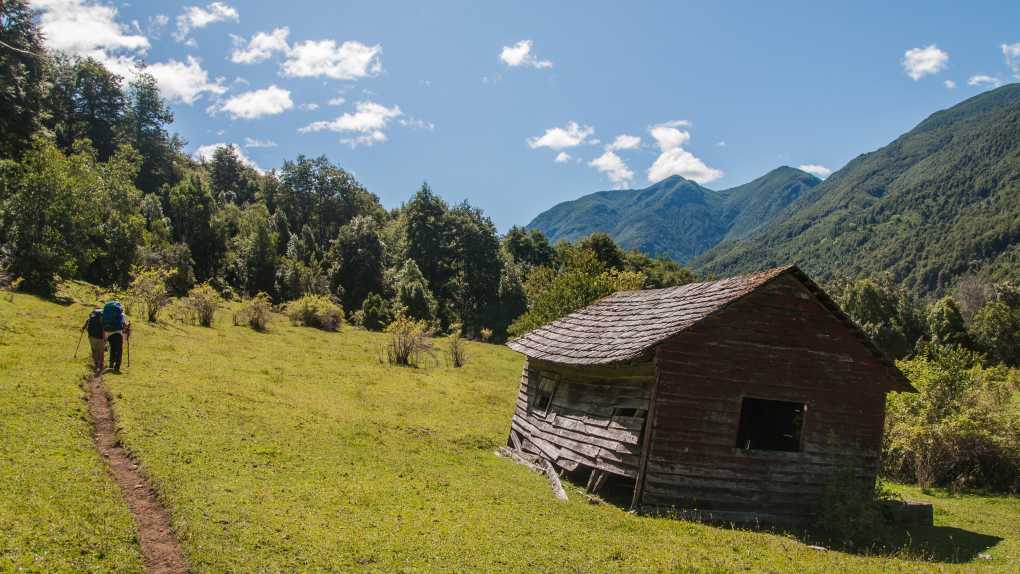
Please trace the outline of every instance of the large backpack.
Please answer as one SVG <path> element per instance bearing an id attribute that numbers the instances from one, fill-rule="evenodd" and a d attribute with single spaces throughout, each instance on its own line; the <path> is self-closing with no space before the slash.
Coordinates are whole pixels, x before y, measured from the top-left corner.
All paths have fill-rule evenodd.
<path id="1" fill-rule="evenodd" d="M 104 306 L 102 312 L 102 321 L 104 330 L 108 332 L 119 331 L 123 330 L 124 320 L 124 314 L 123 307 L 119 301 L 109 301 Z"/>
<path id="2" fill-rule="evenodd" d="M 88 332 L 90 338 L 102 338 L 104 329 L 103 326 L 103 320 L 102 311 L 98 309 L 94 309 L 89 316 L 86 325 L 86 329 Z"/>

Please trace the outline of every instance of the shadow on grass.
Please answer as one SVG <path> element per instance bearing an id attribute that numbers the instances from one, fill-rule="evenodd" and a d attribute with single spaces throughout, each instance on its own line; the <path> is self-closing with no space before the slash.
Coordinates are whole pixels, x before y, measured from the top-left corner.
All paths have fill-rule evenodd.
<path id="1" fill-rule="evenodd" d="M 971 562 L 1004 539 L 1000 537 L 974 532 L 951 526 L 909 527 L 889 523 L 881 537 L 881 542 L 859 547 L 844 547 L 824 535 L 819 529 L 781 527 L 767 524 L 710 522 L 706 525 L 718 528 L 764 532 L 793 538 L 807 545 L 820 546 L 832 551 L 864 556 L 893 557 L 905 560 L 955 564 Z M 632 500 L 634 481 L 611 474 L 596 497 L 602 502 L 628 511 Z M 578 472 L 565 473 L 563 478 L 578 487 L 584 489 L 591 470 L 584 469 Z M 666 517 L 686 521 L 682 511 L 675 510 L 649 514 L 649 516 Z"/>

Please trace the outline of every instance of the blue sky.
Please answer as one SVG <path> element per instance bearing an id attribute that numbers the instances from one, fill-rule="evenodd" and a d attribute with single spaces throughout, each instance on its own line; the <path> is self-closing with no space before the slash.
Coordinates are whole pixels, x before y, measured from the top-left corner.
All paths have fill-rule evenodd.
<path id="1" fill-rule="evenodd" d="M 271 169 L 300 154 L 327 157 L 351 172 L 388 207 L 398 206 L 425 180 L 450 203 L 466 199 L 490 215 L 502 232 L 559 202 L 604 189 L 647 186 L 651 180 L 678 172 L 718 190 L 744 183 L 782 164 L 837 169 L 854 157 L 884 145 L 931 113 L 1020 76 L 1020 2 L 699 2 L 451 2 L 435 3 L 292 1 L 284 2 L 110 2 L 103 0 L 35 0 L 51 49 L 96 56 L 120 73 L 129 74 L 131 58 L 145 60 L 174 105 L 175 128 L 195 154 L 216 144 L 234 144 L 261 169 Z"/>

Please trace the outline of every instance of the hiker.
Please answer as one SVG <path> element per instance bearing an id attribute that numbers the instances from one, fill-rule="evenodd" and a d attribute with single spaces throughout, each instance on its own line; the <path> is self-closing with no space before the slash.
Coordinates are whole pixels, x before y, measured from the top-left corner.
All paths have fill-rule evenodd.
<path id="1" fill-rule="evenodd" d="M 104 366 L 104 362 L 106 341 L 104 337 L 104 332 L 102 316 L 102 309 L 97 307 L 89 315 L 81 329 L 88 332 L 89 341 L 91 349 L 93 369 L 94 373 L 98 374 L 102 373 Z"/>
<path id="2" fill-rule="evenodd" d="M 102 319 L 106 340 L 110 346 L 110 357 L 109 361 L 110 367 L 115 374 L 120 374 L 123 347 L 125 338 L 130 338 L 130 322 L 125 314 L 121 302 L 113 300 L 106 303 L 102 311 Z"/>

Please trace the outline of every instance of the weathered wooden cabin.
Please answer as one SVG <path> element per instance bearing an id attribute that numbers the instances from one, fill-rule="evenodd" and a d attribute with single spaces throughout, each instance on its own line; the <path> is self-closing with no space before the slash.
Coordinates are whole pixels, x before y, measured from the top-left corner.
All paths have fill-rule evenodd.
<path id="1" fill-rule="evenodd" d="M 646 511 L 673 508 L 705 520 L 736 521 L 797 522 L 809 517 L 827 481 L 837 470 L 848 469 L 862 479 L 873 483 L 878 468 L 883 430 L 886 392 L 914 390 L 895 366 L 809 277 L 793 266 L 737 277 L 670 288 L 616 293 L 509 342 L 507 346 L 527 356 L 507 446 L 542 456 L 563 470 L 588 478 L 588 489 L 597 490 L 608 479 L 631 491 L 631 507 Z"/>

